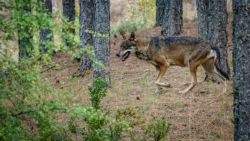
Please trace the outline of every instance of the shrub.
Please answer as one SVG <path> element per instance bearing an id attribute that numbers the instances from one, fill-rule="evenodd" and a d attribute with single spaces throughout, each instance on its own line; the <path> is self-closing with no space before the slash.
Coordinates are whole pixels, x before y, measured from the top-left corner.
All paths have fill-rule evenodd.
<path id="1" fill-rule="evenodd" d="M 94 107 L 89 108 L 89 107 L 80 106 L 76 108 L 71 109 L 73 110 L 73 114 L 72 116 L 78 119 L 79 123 L 83 121 L 83 125 L 77 128 L 76 126 L 71 127 L 72 129 L 81 131 L 83 139 L 87 141 L 117 141 L 121 139 L 122 135 L 122 134 L 129 126 L 128 122 L 124 121 L 120 119 L 113 119 L 108 112 L 106 112 L 102 110 L 93 108 Z M 70 125 L 74 125 L 76 124 L 72 124 Z"/>
<path id="2" fill-rule="evenodd" d="M 1 59 L 0 62 L 0 112 L 0 140 L 44 140 L 42 139 L 51 140 L 60 140 L 60 138 L 67 138 L 61 125 L 63 123 L 57 123 L 52 117 L 54 112 L 59 110 L 64 112 L 66 109 L 61 103 L 55 100 L 50 100 L 46 99 L 46 95 L 53 92 L 49 87 L 45 81 L 40 76 L 40 67 L 27 60 L 20 61 L 19 63 L 13 62 L 5 59 Z"/>
<path id="3" fill-rule="evenodd" d="M 167 123 L 165 118 L 163 117 L 158 118 L 154 117 L 149 123 L 147 128 L 146 135 L 148 137 L 152 137 L 154 141 L 163 141 L 167 140 L 167 136 L 169 132 L 170 126 L 171 125 Z"/>
<path id="4" fill-rule="evenodd" d="M 116 26 L 115 27 L 111 29 L 111 33 L 112 35 L 117 34 L 122 34 L 122 33 L 135 31 L 144 28 L 147 23 L 146 18 L 144 17 L 140 17 L 136 18 L 136 19 L 132 21 L 133 20 L 127 20 L 118 22 Z"/>
<path id="5" fill-rule="evenodd" d="M 123 132 L 129 128 L 130 127 L 129 122 L 119 119 L 121 118 L 117 118 L 111 122 L 109 126 L 109 137 L 111 141 L 119 141 L 122 137 Z"/>
<path id="6" fill-rule="evenodd" d="M 100 107 L 100 104 L 101 100 L 105 95 L 106 97 L 107 90 L 107 86 L 105 80 L 102 79 L 102 78 L 98 78 L 94 80 L 93 85 L 92 87 L 89 87 L 89 94 L 91 98 L 90 98 L 92 106 L 97 109 L 101 108 Z"/>

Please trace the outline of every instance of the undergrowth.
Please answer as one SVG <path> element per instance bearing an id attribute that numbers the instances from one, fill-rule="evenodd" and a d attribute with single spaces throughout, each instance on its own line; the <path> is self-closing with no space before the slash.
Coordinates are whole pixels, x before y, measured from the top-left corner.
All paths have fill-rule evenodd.
<path id="1" fill-rule="evenodd" d="M 45 68 L 42 66 L 49 66 L 53 64 L 52 59 L 54 53 L 59 52 L 69 52 L 73 56 L 78 56 L 77 52 L 91 54 L 95 65 L 103 66 L 96 61 L 92 51 L 86 50 L 78 50 L 79 38 L 67 31 L 67 29 L 78 28 L 78 24 L 68 23 L 62 17 L 55 15 L 47 15 L 41 7 L 43 1 L 29 0 L 18 1 L 10 0 L 8 1 L 1 1 L 0 9 L 6 9 L 10 13 L 8 18 L 4 18 L 0 23 L 0 32 L 3 36 L 0 37 L 1 42 L 5 42 L 13 40 L 18 40 L 15 35 L 18 29 L 28 29 L 19 31 L 19 39 L 25 38 L 28 34 L 34 36 L 26 48 L 27 57 L 15 61 L 3 51 L 0 52 L 0 140 L 6 141 L 13 140 L 19 140 L 66 141 L 75 140 L 79 139 L 89 141 L 116 141 L 120 140 L 128 135 L 136 124 L 132 125 L 130 121 L 122 116 L 123 112 L 113 115 L 108 110 L 103 108 L 100 104 L 102 99 L 108 94 L 106 86 L 101 78 L 94 80 L 94 85 L 90 87 L 88 92 L 91 102 L 91 106 L 80 104 L 66 104 L 60 98 L 62 94 L 70 95 L 70 93 L 64 92 L 60 92 L 51 86 L 49 81 L 41 75 Z M 163 138 L 168 133 L 167 126 L 165 119 L 153 120 L 149 124 L 146 134 L 152 135 L 159 134 L 158 139 Z M 59 36 L 64 39 L 67 38 L 67 47 L 64 41 L 56 42 L 50 41 L 42 43 L 46 48 L 46 52 L 42 51 L 41 46 L 41 42 L 39 35 L 41 28 L 51 28 L 54 36 Z M 139 20 L 131 24 L 130 30 L 141 28 L 145 25 L 145 14 Z M 28 13 L 22 10 L 17 10 L 17 2 L 20 7 L 26 6 L 29 1 L 33 12 Z M 63 22 L 59 27 L 53 19 L 61 18 Z M 128 116 L 133 116 L 132 113 L 127 113 Z M 59 32 L 62 28 L 66 32 Z M 119 27 L 118 31 L 125 27 Z M 12 46 L 8 46 L 8 48 L 15 48 Z M 160 129 L 156 128 L 158 125 Z"/>

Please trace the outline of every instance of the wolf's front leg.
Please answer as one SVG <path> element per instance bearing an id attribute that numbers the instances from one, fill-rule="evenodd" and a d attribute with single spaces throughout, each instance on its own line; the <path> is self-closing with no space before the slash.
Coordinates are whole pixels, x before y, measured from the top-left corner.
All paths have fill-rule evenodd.
<path id="1" fill-rule="evenodd" d="M 160 67 L 159 70 L 159 74 L 156 81 L 155 80 L 155 84 L 159 87 L 159 86 L 162 87 L 168 87 L 168 88 L 172 86 L 169 84 L 162 83 L 161 81 L 168 68 L 168 65 L 164 65 Z"/>
<path id="2" fill-rule="evenodd" d="M 190 85 L 185 89 L 181 91 L 178 92 L 181 94 L 185 94 L 194 88 L 194 87 L 197 83 L 197 76 L 196 75 L 197 65 L 192 66 L 194 65 L 190 65 L 190 72 L 192 76 L 192 81 Z"/>

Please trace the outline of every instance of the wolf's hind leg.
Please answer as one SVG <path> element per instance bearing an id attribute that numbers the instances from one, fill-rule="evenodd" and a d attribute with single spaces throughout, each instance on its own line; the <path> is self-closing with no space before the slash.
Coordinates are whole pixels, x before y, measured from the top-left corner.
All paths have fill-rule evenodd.
<path id="1" fill-rule="evenodd" d="M 215 61 L 214 58 L 212 58 L 208 60 L 202 64 L 203 69 L 204 69 L 206 76 L 204 80 L 205 81 L 213 80 L 212 79 L 215 67 L 214 65 Z"/>
<path id="2" fill-rule="evenodd" d="M 206 75 L 205 81 L 210 79 L 211 80 L 214 82 L 216 82 L 221 83 L 225 81 L 225 79 L 218 73 L 216 68 L 215 65 L 215 60 L 216 59 L 212 58 L 208 60 L 202 64 L 203 69 L 204 68 Z"/>

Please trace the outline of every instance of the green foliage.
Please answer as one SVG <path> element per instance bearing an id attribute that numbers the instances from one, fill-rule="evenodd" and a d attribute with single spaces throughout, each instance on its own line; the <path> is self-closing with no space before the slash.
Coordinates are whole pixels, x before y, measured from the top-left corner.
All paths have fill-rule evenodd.
<path id="1" fill-rule="evenodd" d="M 121 138 L 123 131 L 127 129 L 129 125 L 128 123 L 118 118 L 113 119 L 108 112 L 105 112 L 99 109 L 79 106 L 73 107 L 68 107 L 63 105 L 54 96 L 51 100 L 47 98 L 57 92 L 45 84 L 49 83 L 42 79 L 40 75 L 41 70 L 40 66 L 32 63 L 25 58 L 22 62 L 17 63 L 6 60 L 1 60 L 0 71 L 0 120 L 0 140 L 49 140 L 53 141 L 70 140 L 74 140 L 70 133 L 76 134 L 80 131 L 84 140 L 89 141 L 117 141 Z M 92 94 L 97 94 L 97 107 L 101 99 L 106 93 L 106 87 L 101 79 L 97 79 L 95 82 L 95 87 L 90 90 Z M 65 126 L 65 121 L 58 121 L 54 117 L 55 114 L 65 114 L 72 119 Z M 78 128 L 76 122 L 77 118 L 83 124 Z"/>
<path id="2" fill-rule="evenodd" d="M 171 125 L 167 123 L 165 118 L 163 117 L 158 118 L 154 117 L 149 123 L 148 127 L 147 128 L 146 134 L 148 137 L 152 137 L 154 141 L 163 141 L 167 140 L 167 136 L 169 132 L 170 126 Z"/>
<path id="3" fill-rule="evenodd" d="M 3 1 L 5 0 L 0 0 L 0 9 L 6 12 L 1 12 L 0 17 L 4 20 L 0 20 L 0 33 L 1 31 L 0 43 L 8 41 L 16 41 L 17 39 L 21 40 L 20 44 L 19 49 L 26 54 L 26 57 L 33 58 L 36 60 L 40 60 L 41 59 L 46 62 L 51 61 L 51 56 L 55 52 L 59 51 L 68 52 L 73 49 L 79 48 L 79 37 L 74 34 L 70 32 L 62 32 L 62 28 L 66 31 L 75 28 L 79 28 L 79 22 L 77 21 L 74 23 L 66 21 L 62 15 L 57 12 L 50 13 L 44 8 L 44 4 L 45 0 L 11 0 Z M 42 41 L 39 36 L 41 29 L 47 29 L 52 31 L 47 37 L 52 39 L 47 41 Z M 62 40 L 67 38 L 67 42 L 68 46 L 65 45 L 65 42 L 61 42 L 59 37 L 62 37 Z M 41 45 L 44 45 L 46 49 L 46 52 L 42 52 Z M 57 38 L 54 38 L 55 42 L 53 42 L 53 35 Z M 61 24 L 60 22 L 61 21 L 65 24 Z M 15 36 L 15 33 L 18 33 L 17 36 Z"/>
<path id="4" fill-rule="evenodd" d="M 55 120 L 53 116 L 56 113 L 62 113 L 66 112 L 67 107 L 64 106 L 56 99 L 51 100 L 46 98 L 56 93 L 52 88 L 48 86 L 48 82 L 41 78 L 41 69 L 40 60 L 49 61 L 53 51 L 59 46 L 61 51 L 60 45 L 57 45 L 52 42 L 45 43 L 48 50 L 46 54 L 42 53 L 40 47 L 39 33 L 42 28 L 49 28 L 54 26 L 53 16 L 45 12 L 42 5 L 44 1 L 42 0 L 12 0 L 4 1 L 0 0 L 0 9 L 6 11 L 5 15 L 1 15 L 3 18 L 0 23 L 1 24 L 0 31 L 4 36 L 1 36 L 0 43 L 17 40 L 15 34 L 18 31 L 18 38 L 24 40 L 23 45 L 28 56 L 28 58 L 23 59 L 17 63 L 10 58 L 2 49 L 0 53 L 0 133 L 0 140 L 69 140 L 69 136 L 67 134 L 67 129 L 61 125 L 65 125 L 64 124 Z M 14 48 L 15 47 L 9 46 L 6 49 Z"/>
<path id="5" fill-rule="evenodd" d="M 6 141 L 11 140 L 45 140 L 47 141 L 76 140 L 75 136 L 82 135 L 82 138 L 87 141 L 117 141 L 122 139 L 123 135 L 127 132 L 130 127 L 130 123 L 123 119 L 124 116 L 130 117 L 135 115 L 131 108 L 123 111 L 119 111 L 114 117 L 107 111 L 101 109 L 100 104 L 101 100 L 107 95 L 107 86 L 103 79 L 99 78 L 94 80 L 93 87 L 88 88 L 92 107 L 74 105 L 67 106 L 59 99 L 63 95 L 49 86 L 50 83 L 41 76 L 42 68 L 41 64 L 51 63 L 51 57 L 54 52 L 60 51 L 71 54 L 74 58 L 78 58 L 83 54 L 88 54 L 96 66 L 103 67 L 103 64 L 97 61 L 93 52 L 90 48 L 79 50 L 79 37 L 68 31 L 79 28 L 79 20 L 74 23 L 68 22 L 57 12 L 50 14 L 43 8 L 44 0 L 0 0 L 0 9 L 6 11 L 7 14 L 0 13 L 0 31 L 1 35 L 0 39 L 0 43 L 10 41 L 17 41 L 16 32 L 19 39 L 29 39 L 24 41 L 24 47 L 28 57 L 18 62 L 14 61 L 3 52 L 0 52 L 0 140 Z M 122 32 L 123 30 L 132 31 L 142 28 L 148 25 L 150 10 L 148 14 L 147 13 L 131 16 L 132 20 L 122 21 L 116 29 L 112 31 L 115 33 Z M 158 125 L 162 131 L 166 131 L 166 123 L 160 121 L 150 125 L 147 133 L 151 135 L 160 134 L 160 138 L 163 138 L 163 133 L 155 132 Z M 43 43 L 40 38 L 39 35 L 41 29 L 51 29 L 52 33 L 48 36 L 55 36 L 54 40 Z M 151 4 L 151 1 L 139 1 L 139 7 L 144 7 L 143 2 L 147 2 L 146 7 Z M 89 30 L 95 36 L 106 38 L 107 35 L 96 34 Z M 41 44 L 45 45 L 47 52 L 41 52 Z M 128 9 L 135 11 L 142 11 L 134 7 Z M 64 40 L 67 37 L 68 46 L 66 46 Z M 8 48 L 14 48 L 14 46 L 7 46 Z M 61 32 L 63 28 L 65 32 Z"/>
<path id="6" fill-rule="evenodd" d="M 61 32 L 61 36 L 64 44 L 65 49 L 68 50 L 68 48 L 80 47 L 79 46 L 79 40 L 78 36 L 75 36 L 75 28 L 79 28 L 79 21 L 75 22 L 70 21 L 65 17 L 61 16 L 62 21 L 63 23 L 61 29 L 63 29 L 63 32 Z"/>
<path id="7" fill-rule="evenodd" d="M 80 119 L 80 121 L 84 121 L 84 127 L 77 128 L 75 125 L 77 124 L 71 124 L 71 129 L 73 129 L 72 131 L 80 130 L 82 135 L 83 139 L 87 141 L 117 141 L 121 139 L 122 134 L 129 126 L 128 122 L 124 121 L 120 119 L 112 119 L 109 114 L 110 113 L 94 108 L 88 108 L 80 106 L 81 107 L 74 108 L 72 113 L 73 113 L 73 117 Z"/>
<path id="8" fill-rule="evenodd" d="M 146 22 L 146 18 L 144 17 L 140 17 L 138 18 L 137 18 L 133 21 L 129 20 L 121 21 L 113 28 L 111 30 L 111 34 L 115 35 L 114 34 L 129 32 L 135 31 L 139 29 L 142 29 L 147 24 Z"/>
<path id="9" fill-rule="evenodd" d="M 119 118 L 116 118 L 109 126 L 109 137 L 111 141 L 119 141 L 122 137 L 123 132 L 125 132 L 125 130 L 129 129 L 129 126 L 130 128 L 129 122 L 126 121 Z"/>
<path id="10" fill-rule="evenodd" d="M 9 40 L 14 38 L 14 28 L 13 23 L 10 23 L 10 21 L 11 21 L 9 16 L 8 15 L 9 11 L 7 10 L 11 8 L 11 3 L 7 0 L 0 0 L 0 10 L 4 10 L 6 12 L 1 12 L 0 15 L 0 29 L 1 33 L 0 40 Z"/>
<path id="11" fill-rule="evenodd" d="M 64 112 L 66 110 L 64 106 L 58 101 L 54 100 L 47 100 L 46 95 L 53 92 L 44 80 L 41 79 L 40 74 L 40 69 L 39 65 L 34 65 L 31 61 L 25 60 L 16 63 L 6 59 L 1 59 L 0 64 L 0 112 L 0 140 L 45 140 L 60 140 L 60 138 L 68 138 L 63 131 L 63 127 L 60 126 L 60 124 L 53 120 L 52 113 L 56 111 Z"/>
<path id="12" fill-rule="evenodd" d="M 107 86 L 105 80 L 102 79 L 102 78 L 98 78 L 94 80 L 93 85 L 93 86 L 89 88 L 89 94 L 91 98 L 91 100 L 90 98 L 93 107 L 97 109 L 101 108 L 100 107 L 100 104 L 101 100 L 105 95 L 106 97 L 107 90 Z"/>
<path id="13" fill-rule="evenodd" d="M 74 111 L 78 113 L 76 114 L 81 117 L 84 122 L 86 123 L 86 127 L 85 128 L 82 132 L 83 138 L 87 141 L 98 141 L 107 140 L 107 134 L 104 129 L 103 127 L 107 124 L 108 120 L 108 118 L 107 113 L 104 113 L 100 110 L 98 110 L 94 108 L 88 108 L 80 107 L 78 108 Z"/>

